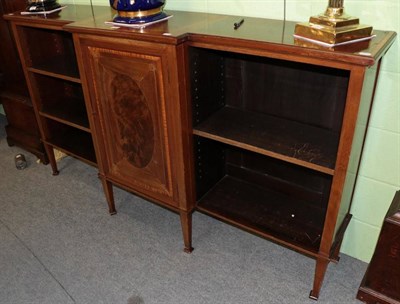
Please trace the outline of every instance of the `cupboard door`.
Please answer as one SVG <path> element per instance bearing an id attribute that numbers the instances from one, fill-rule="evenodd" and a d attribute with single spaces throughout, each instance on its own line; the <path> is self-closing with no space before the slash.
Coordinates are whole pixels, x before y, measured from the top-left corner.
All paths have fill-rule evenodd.
<path id="1" fill-rule="evenodd" d="M 92 85 L 92 98 L 94 95 L 96 104 L 91 106 L 95 109 L 97 134 L 102 134 L 99 143 L 102 147 L 102 168 L 107 179 L 170 204 L 174 204 L 174 195 L 172 187 L 173 174 L 171 168 L 170 153 L 168 141 L 168 128 L 166 116 L 166 100 L 164 92 L 164 75 L 162 67 L 163 56 L 161 51 L 156 55 L 149 55 L 128 51 L 120 51 L 97 47 L 88 47 L 88 56 L 90 63 L 90 70 Z"/>

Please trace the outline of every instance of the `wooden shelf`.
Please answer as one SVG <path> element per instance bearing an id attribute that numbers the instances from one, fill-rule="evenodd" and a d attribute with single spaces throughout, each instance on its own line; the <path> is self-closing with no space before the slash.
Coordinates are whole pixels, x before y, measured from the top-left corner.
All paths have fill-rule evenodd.
<path id="1" fill-rule="evenodd" d="M 61 102 L 54 104 L 47 104 L 43 105 L 41 110 L 39 113 L 43 116 L 57 121 L 79 129 L 91 133 L 88 120 L 84 100 L 79 99 L 71 100 L 71 99 L 65 102 Z"/>
<path id="2" fill-rule="evenodd" d="M 324 129 L 273 116 L 243 110 L 231 107 L 224 107 L 212 115 L 208 119 L 194 127 L 193 134 L 245 149 L 312 169 L 321 172 L 332 175 L 334 174 L 335 160 L 339 138 L 339 135 Z"/>
<path id="3" fill-rule="evenodd" d="M 300 248 L 305 251 L 317 254 L 318 253 L 325 215 L 325 210 L 312 206 L 306 202 L 294 197 L 252 184 L 242 180 L 226 175 L 223 179 L 218 182 L 211 190 L 198 201 L 198 210 L 202 212 L 246 230 L 296 249 Z"/>
<path id="4" fill-rule="evenodd" d="M 98 166 L 97 165 L 94 148 L 91 136 L 89 133 L 78 130 L 74 128 L 69 128 L 45 140 L 45 143 L 50 145 L 69 155 L 73 156 L 81 160 L 94 166 Z"/>
<path id="5" fill-rule="evenodd" d="M 82 83 L 81 82 L 77 65 L 73 58 L 69 58 L 66 56 L 62 58 L 53 57 L 43 62 L 37 63 L 33 63 L 31 67 L 28 67 L 28 71 L 40 74 L 58 78 L 78 83 Z"/>

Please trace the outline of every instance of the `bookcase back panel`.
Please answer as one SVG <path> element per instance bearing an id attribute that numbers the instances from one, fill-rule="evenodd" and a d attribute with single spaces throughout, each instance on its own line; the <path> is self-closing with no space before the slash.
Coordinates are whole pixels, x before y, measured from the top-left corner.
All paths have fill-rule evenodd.
<path id="1" fill-rule="evenodd" d="M 192 68 L 192 83 L 196 98 L 211 104 L 207 107 L 203 107 L 203 112 L 194 113 L 195 121 L 200 121 L 207 112 L 224 105 L 288 119 L 330 130 L 338 134 L 341 130 L 344 107 L 346 101 L 349 72 L 344 70 L 254 56 L 210 50 L 191 48 Z"/>

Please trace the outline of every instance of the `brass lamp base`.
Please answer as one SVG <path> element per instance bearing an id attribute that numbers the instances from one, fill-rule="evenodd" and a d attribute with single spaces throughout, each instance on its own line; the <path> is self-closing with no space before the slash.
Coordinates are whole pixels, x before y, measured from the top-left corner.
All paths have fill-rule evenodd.
<path id="1" fill-rule="evenodd" d="M 336 44 L 362 38 L 370 37 L 372 33 L 372 26 L 358 24 L 360 19 L 346 15 L 343 8 L 336 8 L 328 7 L 325 13 L 317 16 L 310 17 L 309 22 L 296 24 L 295 31 L 296 35 L 307 38 L 324 42 L 330 44 Z"/>

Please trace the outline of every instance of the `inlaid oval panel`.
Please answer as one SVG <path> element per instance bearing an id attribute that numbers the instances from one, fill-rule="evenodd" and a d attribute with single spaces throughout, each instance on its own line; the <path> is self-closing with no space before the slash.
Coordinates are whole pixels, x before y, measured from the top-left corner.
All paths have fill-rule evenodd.
<path id="1" fill-rule="evenodd" d="M 136 82 L 130 77 L 125 75 L 117 74 L 111 82 L 111 87 L 112 97 L 114 101 L 113 108 L 117 121 L 119 134 L 119 138 L 124 156 L 132 165 L 138 168 L 142 168 L 146 167 L 153 157 L 154 147 L 154 137 L 153 122 L 150 110 L 148 106 L 147 101 L 142 91 Z"/>

